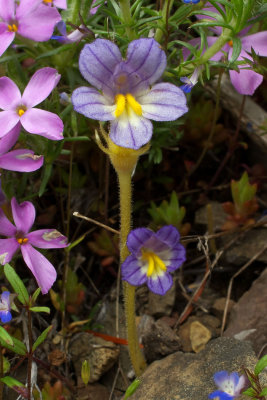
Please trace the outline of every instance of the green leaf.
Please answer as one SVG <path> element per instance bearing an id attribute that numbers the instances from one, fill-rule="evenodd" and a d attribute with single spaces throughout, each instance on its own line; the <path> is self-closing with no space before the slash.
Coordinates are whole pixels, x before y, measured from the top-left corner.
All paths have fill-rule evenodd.
<path id="1" fill-rule="evenodd" d="M 41 291 L 40 287 L 39 289 L 38 287 L 32 296 L 31 301 L 32 305 L 33 304 L 35 303 Z"/>
<path id="2" fill-rule="evenodd" d="M 35 350 L 46 338 L 49 333 L 52 329 L 53 326 L 51 324 L 49 327 L 45 329 L 37 339 L 33 345 L 32 350 L 35 351 Z"/>
<path id="3" fill-rule="evenodd" d="M 136 378 L 127 389 L 125 393 L 124 399 L 122 400 L 127 400 L 129 397 L 133 395 L 136 390 L 139 386 L 141 382 L 141 380 L 140 379 Z"/>
<path id="4" fill-rule="evenodd" d="M 9 264 L 5 264 L 4 268 L 4 272 L 7 279 L 11 285 L 15 293 L 17 293 L 19 301 L 24 305 L 28 304 L 29 302 L 29 296 L 25 286 L 15 271 Z"/>
<path id="5" fill-rule="evenodd" d="M 259 375 L 266 366 L 267 368 L 267 355 L 264 355 L 257 363 L 254 370 L 255 375 Z"/>
<path id="6" fill-rule="evenodd" d="M 256 394 L 257 396 L 257 394 L 253 388 L 248 388 L 247 390 L 242 392 L 242 394 L 246 394 L 245 395 L 253 398 L 253 396 L 254 398 Z"/>
<path id="7" fill-rule="evenodd" d="M 6 357 L 3 357 L 3 371 L 5 375 L 10 369 L 10 363 Z"/>
<path id="8" fill-rule="evenodd" d="M 28 352 L 27 351 L 25 344 L 19 340 L 14 337 L 12 337 L 13 344 L 12 346 L 7 344 L 6 342 L 1 339 L 1 336 L 0 338 L 0 342 L 2 346 L 15 353 L 20 355 L 24 355 Z"/>
<path id="9" fill-rule="evenodd" d="M 7 376 L 2 378 L 1 377 L 0 381 L 4 383 L 9 387 L 11 388 L 16 387 L 22 387 L 26 386 L 12 377 Z"/>
<path id="10" fill-rule="evenodd" d="M 9 345 L 13 346 L 13 342 L 12 338 L 5 329 L 1 326 L 0 327 L 0 337 L 3 341 Z"/>
<path id="11" fill-rule="evenodd" d="M 260 396 L 264 397 L 265 396 L 267 395 L 267 387 L 265 387 L 260 394 Z"/>
<path id="12" fill-rule="evenodd" d="M 46 187 L 52 173 L 52 168 L 53 168 L 51 163 L 47 164 L 46 165 L 43 173 L 42 180 L 39 191 L 38 195 L 41 197 L 45 191 Z"/>
<path id="13" fill-rule="evenodd" d="M 235 62 L 240 54 L 242 48 L 242 44 L 240 38 L 236 37 L 234 37 L 233 40 L 233 48 L 232 57 L 231 55 L 230 63 L 231 63 Z"/>
<path id="14" fill-rule="evenodd" d="M 38 307 L 39 306 L 35 307 L 30 307 L 29 309 L 34 312 L 44 312 L 50 314 L 50 308 L 48 307 L 42 306 Z"/>

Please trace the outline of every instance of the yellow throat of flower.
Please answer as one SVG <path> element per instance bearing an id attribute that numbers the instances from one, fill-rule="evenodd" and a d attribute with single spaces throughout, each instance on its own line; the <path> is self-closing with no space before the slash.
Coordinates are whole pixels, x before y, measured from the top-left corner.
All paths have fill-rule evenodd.
<path id="1" fill-rule="evenodd" d="M 17 32 L 18 30 L 18 26 L 14 23 L 12 24 L 8 24 L 8 31 L 11 32 Z"/>
<path id="2" fill-rule="evenodd" d="M 161 259 L 161 258 L 157 256 L 154 252 L 143 250 L 142 251 L 142 260 L 146 261 L 148 263 L 147 276 L 149 277 L 153 275 L 154 274 L 158 275 L 162 272 L 164 272 L 168 269 L 167 268 L 165 264 Z"/>
<path id="3" fill-rule="evenodd" d="M 28 238 L 18 238 L 17 241 L 20 245 L 25 244 L 28 242 Z"/>
<path id="4" fill-rule="evenodd" d="M 124 95 L 122 94 L 117 94 L 115 97 L 116 110 L 115 111 L 115 117 L 117 118 L 122 115 L 122 113 L 126 110 L 127 114 L 131 110 L 132 110 L 139 116 L 143 115 L 142 114 L 142 109 L 141 105 L 137 102 L 133 95 L 129 94 Z"/>

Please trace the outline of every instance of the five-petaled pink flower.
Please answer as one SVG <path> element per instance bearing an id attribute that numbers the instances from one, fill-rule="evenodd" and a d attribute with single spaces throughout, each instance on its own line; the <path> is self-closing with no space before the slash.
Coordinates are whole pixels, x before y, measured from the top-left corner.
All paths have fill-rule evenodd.
<path id="1" fill-rule="evenodd" d="M 59 117 L 55 114 L 38 108 L 32 108 L 34 107 L 48 97 L 48 96 L 57 84 L 60 78 L 60 76 L 56 70 L 52 68 L 46 67 L 35 72 L 25 89 L 22 97 L 18 87 L 10 78 L 6 77 L 0 78 L 0 108 L 4 111 L 0 111 L 0 137 L 2 137 L 18 124 L 22 125 L 27 132 L 40 135 L 52 140 L 59 140 L 63 139 L 63 123 Z"/>
<path id="2" fill-rule="evenodd" d="M 56 8 L 52 7 L 48 7 L 40 0 L 21 0 L 18 2 L 14 0 L 1 0 L 0 5 L 0 57 L 13 41 L 16 34 L 38 42 L 41 42 L 49 40 L 53 32 L 55 25 L 62 19 Z"/>
<path id="3" fill-rule="evenodd" d="M 67 246 L 67 238 L 54 229 L 42 229 L 31 232 L 29 232 L 35 220 L 35 209 L 32 203 L 25 201 L 19 205 L 14 197 L 11 199 L 12 214 L 15 225 L 10 222 L 5 215 L 2 209 L 0 209 L 0 234 L 9 238 L 0 240 L 0 264 L 4 264 L 10 261 L 17 250 L 21 250 L 23 258 L 25 262 L 35 277 L 37 282 L 40 287 L 43 294 L 47 293 L 56 279 L 57 274 L 55 269 L 48 259 L 35 249 L 33 246 L 45 249 L 58 248 L 63 248 Z"/>

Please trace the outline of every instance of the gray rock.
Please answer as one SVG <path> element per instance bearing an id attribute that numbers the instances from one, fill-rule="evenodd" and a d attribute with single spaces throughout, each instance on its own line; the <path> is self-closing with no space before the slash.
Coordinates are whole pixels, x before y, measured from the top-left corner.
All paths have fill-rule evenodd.
<path id="1" fill-rule="evenodd" d="M 213 219 L 214 231 L 219 230 L 220 230 L 222 226 L 225 222 L 227 217 L 227 215 L 224 211 L 221 203 L 214 201 L 210 201 L 209 203 L 211 206 L 212 213 Z M 207 210 L 206 206 L 200 208 L 196 211 L 195 218 L 195 223 L 198 224 L 203 225 L 207 225 Z"/>
<path id="2" fill-rule="evenodd" d="M 150 291 L 149 290 L 148 299 L 148 313 L 156 318 L 159 318 L 163 316 L 170 316 L 173 309 L 175 301 L 176 291 L 175 284 L 173 284 L 170 290 L 163 296 L 155 294 Z"/>
<path id="3" fill-rule="evenodd" d="M 242 374 L 242 366 L 253 369 L 257 361 L 255 354 L 249 342 L 243 342 L 230 338 L 218 338 L 209 342 L 203 351 L 196 354 L 177 352 L 151 364 L 144 373 L 142 377 L 142 383 L 136 391 L 131 397 L 132 400 L 207 400 L 209 394 L 217 388 L 213 381 L 213 376 L 216 371 L 225 370 L 231 372 L 236 371 Z"/>
<path id="4" fill-rule="evenodd" d="M 242 337 L 242 332 L 246 331 L 245 340 L 251 341 L 254 349 L 257 354 L 267 342 L 267 316 L 266 312 L 267 296 L 267 269 L 265 269 L 263 273 L 254 282 L 252 286 L 239 300 L 232 310 L 230 315 L 230 319 L 226 331 L 224 332 L 224 336 L 230 336 L 239 335 L 236 337 Z"/>

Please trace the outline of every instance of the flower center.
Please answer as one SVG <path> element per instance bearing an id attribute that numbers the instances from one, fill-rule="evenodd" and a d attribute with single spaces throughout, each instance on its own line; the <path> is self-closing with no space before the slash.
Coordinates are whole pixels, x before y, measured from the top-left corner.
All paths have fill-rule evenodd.
<path id="1" fill-rule="evenodd" d="M 53 0 L 43 0 L 43 3 L 48 4 L 52 4 Z"/>
<path id="2" fill-rule="evenodd" d="M 28 238 L 17 238 L 17 242 L 21 245 L 26 244 L 28 242 Z"/>
<path id="3" fill-rule="evenodd" d="M 19 106 L 17 109 L 17 114 L 21 117 L 25 112 L 27 110 L 25 106 Z"/>
<path id="4" fill-rule="evenodd" d="M 146 261 L 148 263 L 147 276 L 149 277 L 153 275 L 154 274 L 158 275 L 162 271 L 166 272 L 167 268 L 165 264 L 161 259 L 161 258 L 157 256 L 154 252 L 143 250 L 142 251 L 142 260 Z"/>
<path id="5" fill-rule="evenodd" d="M 228 45 L 231 47 L 233 47 L 233 41 L 231 39 L 229 42 L 228 40 Z"/>
<path id="6" fill-rule="evenodd" d="M 18 26 L 14 23 L 10 24 L 8 24 L 8 31 L 11 32 L 17 32 L 18 30 Z"/>
<path id="7" fill-rule="evenodd" d="M 122 94 L 117 94 L 115 97 L 116 110 L 115 111 L 115 117 L 117 118 L 122 115 L 123 112 L 126 111 L 128 115 L 131 109 L 138 115 L 141 116 L 142 114 L 142 108 L 141 106 L 135 99 L 131 94 L 127 93 L 126 95 Z"/>

